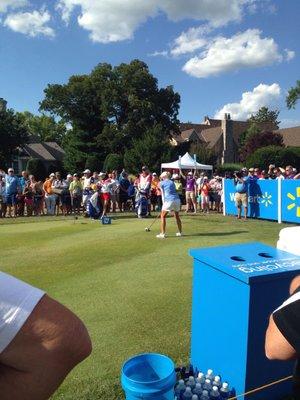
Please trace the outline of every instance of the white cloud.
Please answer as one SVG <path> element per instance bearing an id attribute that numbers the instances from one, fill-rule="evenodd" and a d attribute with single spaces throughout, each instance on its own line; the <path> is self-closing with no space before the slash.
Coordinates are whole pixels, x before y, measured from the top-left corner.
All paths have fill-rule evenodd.
<path id="1" fill-rule="evenodd" d="M 217 75 L 221 73 L 236 70 L 247 67 L 257 67 L 269 65 L 283 60 L 283 56 L 279 52 L 278 47 L 273 38 L 262 38 L 260 30 L 254 29 L 249 29 L 244 32 L 239 33 L 229 38 L 222 37 L 222 36 L 214 38 L 211 43 L 207 46 L 206 50 L 199 55 L 192 58 L 184 65 L 183 70 L 190 75 L 200 78 L 203 78 L 212 75 Z"/>
<path id="2" fill-rule="evenodd" d="M 240 21 L 247 4 L 256 2 L 256 0 L 216 0 L 148 0 L 83 0 L 57 0 L 57 9 L 59 9 L 65 22 L 68 22 L 71 15 L 77 7 L 79 11 L 78 23 L 81 27 L 89 31 L 91 39 L 96 42 L 106 43 L 124 40 L 132 38 L 135 31 L 138 27 L 150 17 L 153 17 L 160 12 L 165 13 L 169 19 L 176 21 L 186 19 L 190 19 L 209 22 L 213 26 L 221 26 L 231 21 Z"/>
<path id="3" fill-rule="evenodd" d="M 41 11 L 25 12 L 21 12 L 13 14 L 9 14 L 4 21 L 4 25 L 14 31 L 33 37 L 40 35 L 43 35 L 51 37 L 55 36 L 55 33 L 53 29 L 47 25 L 51 18 L 49 12 L 45 10 L 39 10 Z"/>
<path id="4" fill-rule="evenodd" d="M 168 55 L 168 51 L 164 50 L 162 51 L 154 51 L 153 53 L 149 53 L 148 56 L 151 57 L 160 57 L 158 56 L 167 57 Z"/>
<path id="5" fill-rule="evenodd" d="M 269 85 L 261 83 L 251 91 L 243 93 L 240 102 L 236 103 L 229 103 L 223 106 L 222 109 L 218 110 L 215 115 L 215 118 L 219 119 L 223 117 L 225 113 L 230 113 L 232 119 L 237 120 L 244 120 L 248 118 L 253 114 L 257 112 L 262 106 L 271 107 L 277 106 L 280 100 L 281 90 L 280 86 L 276 83 Z"/>
<path id="6" fill-rule="evenodd" d="M 285 49 L 285 57 L 287 61 L 288 61 L 292 60 L 295 56 L 295 51 L 289 50 L 290 49 Z"/>
<path id="7" fill-rule="evenodd" d="M 174 56 L 178 56 L 183 54 L 190 53 L 194 52 L 194 51 L 204 47 L 207 43 L 207 38 L 204 36 L 212 29 L 207 26 L 209 25 L 205 25 L 203 26 L 190 28 L 186 32 L 182 32 L 179 37 L 176 38 L 170 52 Z"/>
<path id="8" fill-rule="evenodd" d="M 7 8 L 15 9 L 20 7 L 25 6 L 29 3 L 28 2 L 27 0 L 0 0 L 0 13 L 4 13 L 9 9 Z"/>
<path id="9" fill-rule="evenodd" d="M 282 118 L 280 124 L 280 128 L 286 128 L 300 126 L 300 120 L 298 119 L 288 119 Z"/>

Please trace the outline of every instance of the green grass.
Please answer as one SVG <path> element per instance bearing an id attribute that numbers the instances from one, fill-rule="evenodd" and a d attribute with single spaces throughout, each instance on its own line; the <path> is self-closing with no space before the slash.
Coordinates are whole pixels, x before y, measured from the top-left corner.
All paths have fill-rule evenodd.
<path id="1" fill-rule="evenodd" d="M 76 221 L 70 218 L 38 218 L 10 220 L 0 220 L 1 256 L 1 269 L 45 290 L 53 297 L 66 305 L 82 318 L 89 330 L 93 343 L 93 354 L 72 372 L 52 399 L 110 400 L 123 398 L 119 381 L 121 364 L 131 355 L 141 352 L 153 351 L 168 354 L 176 363 L 187 362 L 189 357 L 192 268 L 192 260 L 188 254 L 190 248 L 260 240 L 267 244 L 276 245 L 279 231 L 286 225 L 273 222 L 250 220 L 246 223 L 219 215 L 183 216 L 184 238 L 175 238 L 175 225 L 173 219 L 167 221 L 168 233 L 174 236 L 164 240 L 156 240 L 157 225 L 148 233 L 144 231 L 150 220 L 138 220 L 130 216 L 122 216 L 114 220 L 111 226 L 103 226 L 98 223 L 83 219 Z"/>

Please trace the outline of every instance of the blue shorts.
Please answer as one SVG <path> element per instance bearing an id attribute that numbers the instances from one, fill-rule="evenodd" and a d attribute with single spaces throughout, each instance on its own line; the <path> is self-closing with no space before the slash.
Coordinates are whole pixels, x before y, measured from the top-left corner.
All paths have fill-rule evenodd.
<path id="1" fill-rule="evenodd" d="M 10 206 L 10 205 L 14 205 L 13 206 L 17 204 L 16 194 L 11 194 L 9 195 L 5 195 L 5 203 Z"/>

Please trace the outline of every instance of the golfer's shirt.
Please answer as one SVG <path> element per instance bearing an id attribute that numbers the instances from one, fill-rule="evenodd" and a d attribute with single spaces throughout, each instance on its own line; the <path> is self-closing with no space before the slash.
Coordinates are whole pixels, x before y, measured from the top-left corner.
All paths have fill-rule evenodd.
<path id="1" fill-rule="evenodd" d="M 274 311 L 273 316 L 274 321 L 276 325 L 282 334 L 289 343 L 295 350 L 298 355 L 300 355 L 300 285 L 295 292 L 291 295 L 289 299 L 284 302 L 281 306 Z"/>

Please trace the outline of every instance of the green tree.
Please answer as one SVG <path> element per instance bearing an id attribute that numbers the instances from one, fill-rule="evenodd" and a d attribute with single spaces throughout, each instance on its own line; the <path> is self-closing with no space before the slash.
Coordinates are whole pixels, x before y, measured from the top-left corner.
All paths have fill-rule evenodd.
<path id="1" fill-rule="evenodd" d="M 249 129 L 245 140 L 243 145 L 240 150 L 240 161 L 245 162 L 249 156 L 259 148 L 264 147 L 271 145 L 284 147 L 283 138 L 281 134 L 268 131 L 259 132 L 261 131 L 255 126 L 257 125 L 252 125 Z"/>
<path id="2" fill-rule="evenodd" d="M 157 126 L 149 130 L 146 133 L 141 139 L 136 139 L 133 145 L 133 147 L 125 152 L 124 159 L 125 168 L 129 171 L 133 173 L 137 173 L 140 169 L 142 165 L 147 165 L 151 171 L 159 172 L 161 167 L 161 162 L 166 162 L 170 160 L 171 148 L 169 141 L 165 138 L 163 130 L 161 126 Z"/>
<path id="3" fill-rule="evenodd" d="M 284 148 L 280 146 L 268 146 L 257 149 L 253 154 L 248 157 L 246 164 L 249 167 L 257 167 L 263 169 L 268 169 L 269 164 L 274 164 L 277 166 L 285 167 L 287 165 L 292 165 L 298 169 L 300 166 L 300 155 L 299 148 Z"/>
<path id="4" fill-rule="evenodd" d="M 296 104 L 300 97 L 300 80 L 297 80 L 296 85 L 289 90 L 286 98 L 286 102 L 288 109 L 295 108 Z"/>
<path id="5" fill-rule="evenodd" d="M 115 170 L 117 171 L 121 171 L 124 166 L 124 161 L 123 156 L 118 154 L 111 153 L 109 154 L 108 154 L 104 162 L 103 169 L 105 171 L 111 171 Z"/>
<path id="6" fill-rule="evenodd" d="M 261 107 L 257 112 L 257 113 L 251 116 L 248 120 L 249 122 L 254 123 L 264 123 L 268 122 L 272 123 L 278 127 L 280 123 L 278 119 L 279 114 L 280 110 L 271 110 L 270 111 L 268 107 Z"/>
<path id="7" fill-rule="evenodd" d="M 215 152 L 211 149 L 209 148 L 207 143 L 205 143 L 197 144 L 195 143 L 190 146 L 190 153 L 192 154 L 196 154 L 198 163 L 213 165 L 215 164 L 217 160 L 217 156 Z"/>
<path id="8" fill-rule="evenodd" d="M 14 155 L 17 151 L 17 148 L 22 145 L 25 144 L 28 138 L 28 134 L 27 130 L 19 116 L 11 109 L 4 109 L 0 111 L 0 161 L 3 163 L 3 167 L 5 167 L 11 162 Z"/>
<path id="9" fill-rule="evenodd" d="M 108 64 L 100 64 L 88 75 L 72 76 L 66 85 L 48 85 L 45 91 L 45 97 L 40 106 L 41 111 L 49 112 L 54 116 L 59 117 L 66 123 L 70 123 L 72 127 L 63 141 L 68 169 L 84 165 L 89 154 L 96 153 L 103 162 L 108 153 L 122 154 L 135 147 L 138 140 L 142 139 L 147 131 L 159 125 L 165 142 L 169 136 L 171 130 L 178 131 L 178 113 L 180 97 L 171 86 L 164 88 L 159 88 L 156 78 L 150 73 L 147 65 L 138 59 L 131 62 L 114 67 Z"/>
<path id="10" fill-rule="evenodd" d="M 44 114 L 40 115 L 35 115 L 27 111 L 21 113 L 17 113 L 17 115 L 26 127 L 29 134 L 38 137 L 41 141 L 46 142 L 57 142 L 60 146 L 67 131 L 65 123 L 61 120 L 57 122 L 53 116 L 48 116 Z"/>
<path id="11" fill-rule="evenodd" d="M 27 170 L 30 175 L 34 175 L 37 180 L 43 180 L 45 179 L 47 175 L 47 171 L 45 166 L 41 160 L 39 159 L 34 158 L 30 158 L 27 163 L 26 168 L 26 172 Z"/>

